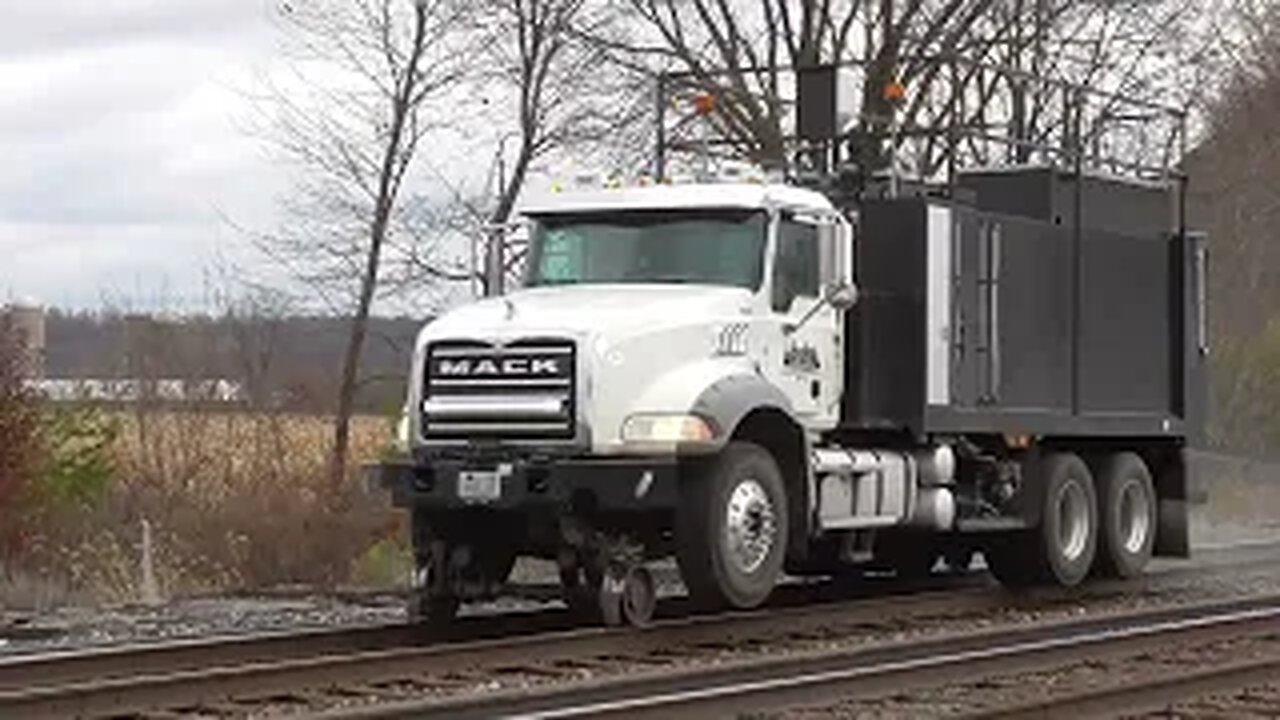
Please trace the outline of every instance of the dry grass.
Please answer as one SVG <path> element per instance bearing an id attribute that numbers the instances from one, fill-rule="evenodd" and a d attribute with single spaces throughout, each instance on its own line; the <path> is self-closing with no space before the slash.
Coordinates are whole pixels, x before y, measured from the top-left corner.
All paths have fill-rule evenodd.
<path id="1" fill-rule="evenodd" d="M 353 428 L 352 468 L 343 487 L 330 488 L 326 469 L 330 422 L 314 417 L 266 414 L 155 411 L 118 413 L 119 432 L 114 447 L 114 480 L 98 506 L 50 511 L 27 551 L 23 571 L 48 583 L 114 603 L 145 600 L 142 537 L 144 520 L 151 526 L 151 566 L 161 596 L 252 590 L 283 585 L 330 587 L 358 580 L 371 584 L 390 581 L 378 568 L 399 569 L 394 557 L 403 544 L 403 520 L 382 491 L 367 488 L 357 465 L 375 460 L 391 437 L 385 418 L 357 418 Z"/>
<path id="2" fill-rule="evenodd" d="M 1273 542 L 1280 539 L 1280 484 L 1276 481 L 1280 472 L 1280 464 L 1238 456 L 1198 453 L 1193 456 L 1192 471 L 1205 502 L 1193 510 L 1193 541 L 1201 546 L 1260 541 Z"/>

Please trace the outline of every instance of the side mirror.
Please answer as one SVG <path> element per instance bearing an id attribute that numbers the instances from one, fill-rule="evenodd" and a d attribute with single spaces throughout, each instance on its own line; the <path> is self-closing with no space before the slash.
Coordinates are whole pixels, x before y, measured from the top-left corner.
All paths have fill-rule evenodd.
<path id="1" fill-rule="evenodd" d="M 824 292 L 829 295 L 831 287 L 852 285 L 852 264 L 853 242 L 851 228 L 846 222 L 839 222 L 825 222 L 819 226 L 820 275 Z"/>
<path id="2" fill-rule="evenodd" d="M 818 247 L 819 255 L 820 277 L 824 287 L 841 279 L 841 272 L 840 234 L 836 225 L 831 222 L 823 222 L 817 226 Z"/>
<path id="3" fill-rule="evenodd" d="M 830 306 L 834 309 L 841 312 L 848 310 L 856 304 L 858 297 L 856 285 L 842 284 L 830 284 L 824 287 L 822 296 L 796 324 L 784 326 L 784 334 L 791 335 L 808 323 L 824 306 Z"/>
<path id="4" fill-rule="evenodd" d="M 824 287 L 824 300 L 838 311 L 846 311 L 852 308 L 858 302 L 859 294 L 855 284 L 842 282 L 833 282 Z"/>

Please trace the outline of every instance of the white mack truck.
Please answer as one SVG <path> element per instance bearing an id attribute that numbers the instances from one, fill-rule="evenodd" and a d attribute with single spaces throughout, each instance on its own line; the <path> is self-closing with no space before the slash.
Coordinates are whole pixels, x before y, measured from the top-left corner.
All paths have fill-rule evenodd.
<path id="1" fill-rule="evenodd" d="M 522 288 L 455 309 L 425 326 L 415 346 L 404 429 L 407 457 L 380 466 L 381 480 L 412 515 L 416 568 L 411 615 L 421 622 L 447 622 L 462 602 L 500 595 L 517 555 L 555 559 L 567 604 L 598 612 L 608 623 L 645 623 L 654 612 L 655 590 L 646 562 L 673 555 L 692 600 L 707 608 L 753 608 L 765 602 L 782 575 L 839 575 L 869 564 L 908 576 L 926 575 L 941 558 L 965 568 L 976 551 L 1006 586 L 1076 585 L 1092 574 L 1136 576 L 1153 554 L 1187 554 L 1187 448 L 1199 435 L 1205 352 L 1203 241 L 1172 220 L 1175 185 L 1089 173 L 1081 161 L 1072 168 L 1047 165 L 978 170 L 953 177 L 943 189 L 926 185 L 832 203 L 835 194 L 781 184 L 669 184 L 553 194 L 522 209 L 530 231 Z"/>

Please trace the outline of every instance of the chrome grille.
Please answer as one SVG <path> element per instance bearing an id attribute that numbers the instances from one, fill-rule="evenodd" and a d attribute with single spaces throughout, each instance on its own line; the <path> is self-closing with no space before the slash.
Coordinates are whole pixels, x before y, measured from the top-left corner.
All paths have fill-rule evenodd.
<path id="1" fill-rule="evenodd" d="M 421 411 L 423 436 L 427 439 L 572 439 L 575 434 L 575 388 L 576 366 L 575 347 L 571 341 L 552 339 L 529 339 L 500 345 L 468 341 L 441 341 L 428 346 Z"/>

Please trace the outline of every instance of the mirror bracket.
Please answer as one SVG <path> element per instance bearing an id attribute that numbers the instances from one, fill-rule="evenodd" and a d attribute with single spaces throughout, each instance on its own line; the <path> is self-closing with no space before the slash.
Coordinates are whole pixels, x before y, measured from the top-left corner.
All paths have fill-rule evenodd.
<path id="1" fill-rule="evenodd" d="M 856 286 L 850 283 L 834 282 L 824 287 L 822 296 L 796 323 L 784 325 L 783 329 L 784 335 L 790 336 L 799 330 L 811 320 L 820 310 L 829 305 L 834 309 L 841 312 L 849 310 L 858 302 L 858 291 Z"/>

